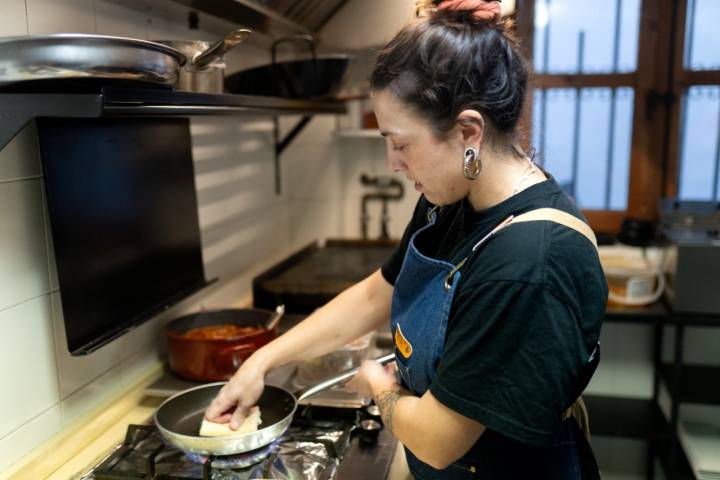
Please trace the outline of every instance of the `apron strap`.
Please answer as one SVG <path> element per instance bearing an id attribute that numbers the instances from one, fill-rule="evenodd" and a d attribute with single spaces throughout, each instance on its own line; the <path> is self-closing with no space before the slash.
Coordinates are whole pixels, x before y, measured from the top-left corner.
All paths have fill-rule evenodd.
<path id="1" fill-rule="evenodd" d="M 592 229 L 585 222 L 566 212 L 552 208 L 540 208 L 515 216 L 512 215 L 498 225 L 472 248 L 473 252 L 495 234 L 504 228 L 515 223 L 534 221 L 550 221 L 562 225 L 579 233 L 589 240 L 598 251 L 598 247 L 596 237 Z M 446 275 L 444 285 L 446 291 L 450 290 L 455 273 L 459 271 L 470 257 L 466 257 L 460 262 Z M 437 208 L 437 206 L 428 212 L 428 219 L 434 213 Z"/>
<path id="2" fill-rule="evenodd" d="M 591 437 L 590 436 L 589 416 L 586 405 L 581 397 L 577 397 L 575 401 L 563 414 L 562 419 L 566 420 L 573 417 L 577 423 L 584 437 L 589 441 Z"/>
<path id="3" fill-rule="evenodd" d="M 550 221 L 560 224 L 577 232 L 584 236 L 592 243 L 596 250 L 598 249 L 596 237 L 593 231 L 586 223 L 574 216 L 561 210 L 550 208 L 539 208 L 514 217 L 510 224 L 519 222 L 538 221 Z M 589 415 L 583 399 L 579 395 L 574 403 L 564 412 L 563 419 L 574 417 L 587 442 L 590 439 Z M 591 358 L 590 363 L 596 366 L 599 359 L 596 351 Z"/>
<path id="4" fill-rule="evenodd" d="M 598 247 L 596 237 L 590 226 L 583 221 L 568 213 L 554 208 L 539 208 L 514 217 L 509 224 L 532 221 L 551 221 L 560 224 L 577 232 L 586 237 L 593 245 L 597 251 Z"/>

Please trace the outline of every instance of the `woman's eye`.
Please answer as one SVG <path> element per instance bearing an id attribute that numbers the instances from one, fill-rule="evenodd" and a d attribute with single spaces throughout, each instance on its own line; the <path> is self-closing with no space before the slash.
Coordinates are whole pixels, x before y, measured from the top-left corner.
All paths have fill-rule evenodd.
<path id="1" fill-rule="evenodd" d="M 402 151 L 405 147 L 405 145 L 393 145 L 392 148 L 395 151 Z"/>

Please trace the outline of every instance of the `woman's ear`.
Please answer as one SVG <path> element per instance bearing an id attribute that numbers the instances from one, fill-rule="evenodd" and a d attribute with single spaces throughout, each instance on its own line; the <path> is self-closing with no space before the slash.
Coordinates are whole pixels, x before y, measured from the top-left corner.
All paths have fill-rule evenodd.
<path id="1" fill-rule="evenodd" d="M 477 110 L 465 110 L 458 115 L 458 123 L 464 144 L 467 146 L 474 146 L 479 147 L 484 137 L 485 131 L 485 122 L 482 115 Z"/>

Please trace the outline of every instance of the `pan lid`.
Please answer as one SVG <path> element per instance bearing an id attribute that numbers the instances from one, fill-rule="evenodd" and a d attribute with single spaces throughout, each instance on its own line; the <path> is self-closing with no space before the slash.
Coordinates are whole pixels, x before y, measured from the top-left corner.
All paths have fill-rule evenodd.
<path id="1" fill-rule="evenodd" d="M 73 33 L 62 33 L 56 34 L 30 36 L 19 36 L 0 38 L 0 46 L 7 47 L 14 46 L 20 48 L 34 44 L 53 43 L 62 43 L 76 45 L 80 45 L 85 44 L 93 46 L 100 46 L 104 45 L 113 46 L 121 46 L 152 50 L 172 56 L 179 62 L 180 66 L 184 65 L 187 61 L 187 57 L 177 49 L 158 43 L 146 40 L 114 36 Z"/>

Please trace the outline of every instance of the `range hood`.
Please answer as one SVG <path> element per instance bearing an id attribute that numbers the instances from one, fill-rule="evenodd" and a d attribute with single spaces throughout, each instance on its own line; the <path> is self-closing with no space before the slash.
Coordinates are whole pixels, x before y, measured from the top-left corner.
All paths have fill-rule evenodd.
<path id="1" fill-rule="evenodd" d="M 296 34 L 307 34 L 316 35 L 323 27 L 349 0 L 172 0 L 178 3 L 188 6 L 197 11 L 209 14 L 270 35 L 274 37 Z"/>

